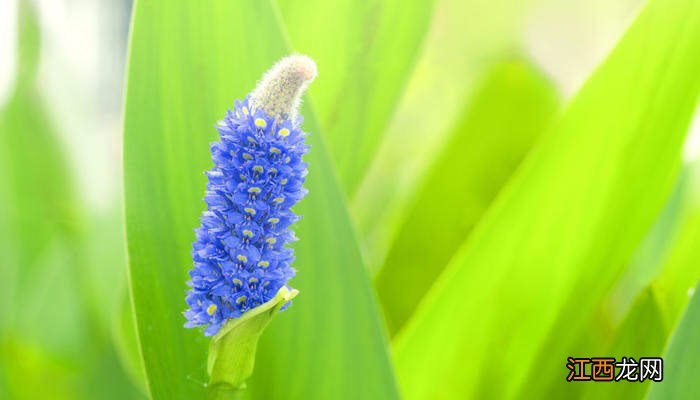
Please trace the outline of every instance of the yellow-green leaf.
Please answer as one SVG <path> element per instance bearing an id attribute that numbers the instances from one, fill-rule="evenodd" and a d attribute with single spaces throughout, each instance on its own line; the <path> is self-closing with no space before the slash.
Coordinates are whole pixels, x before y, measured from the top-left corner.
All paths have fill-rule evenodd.
<path id="1" fill-rule="evenodd" d="M 210 1 L 205 7 L 188 1 L 137 1 L 135 5 L 130 52 L 125 121 L 124 155 L 127 234 L 131 288 L 136 312 L 136 321 L 149 391 L 153 399 L 192 399 L 205 397 L 208 340 L 199 331 L 183 329 L 187 272 L 192 266 L 190 251 L 200 213 L 204 210 L 205 171 L 211 167 L 209 143 L 218 138 L 214 125 L 238 97 L 243 99 L 266 69 L 288 52 L 275 8 L 268 1 Z M 251 396 L 262 390 L 261 399 L 288 398 L 290 393 L 307 398 L 362 398 L 363 394 L 381 398 L 393 398 L 396 392 L 377 307 L 349 220 L 344 200 L 310 106 L 302 113 L 306 118 L 303 128 L 313 133 L 308 139 L 313 148 L 306 160 L 310 165 L 307 186 L 310 192 L 295 211 L 304 216 L 297 229 L 297 277 L 289 283 L 302 292 L 290 309 L 277 317 L 261 338 L 255 372 L 248 384 Z"/>
<path id="2" fill-rule="evenodd" d="M 700 89 L 700 4 L 691 0 L 652 0 L 609 57 L 590 78 L 559 121 L 554 124 L 546 139 L 532 152 L 428 294 L 396 343 L 395 359 L 403 394 L 408 398 L 498 397 L 535 396 L 542 391 L 540 377 L 561 373 L 569 331 L 578 329 L 588 318 L 625 266 L 657 215 L 669 193 L 678 171 L 681 147 Z M 537 367 L 514 368 L 524 362 Z"/>
<path id="3" fill-rule="evenodd" d="M 390 330 L 394 332 L 399 330 L 455 252 L 471 231 L 499 191 L 550 121 L 557 108 L 557 97 L 553 87 L 544 76 L 524 61 L 510 61 L 495 66 L 487 75 L 483 84 L 465 108 L 463 116 L 454 126 L 451 139 L 438 157 L 405 220 L 375 282 Z"/>

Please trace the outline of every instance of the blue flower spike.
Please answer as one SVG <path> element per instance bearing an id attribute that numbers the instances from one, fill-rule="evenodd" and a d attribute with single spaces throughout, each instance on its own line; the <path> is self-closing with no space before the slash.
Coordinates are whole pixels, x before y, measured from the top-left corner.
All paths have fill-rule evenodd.
<path id="1" fill-rule="evenodd" d="M 185 313 L 187 328 L 204 327 L 204 335 L 213 336 L 209 357 L 210 391 L 214 398 L 228 398 L 244 389 L 247 377 L 252 373 L 257 338 L 275 313 L 287 307 L 298 291 L 286 285 L 296 272 L 292 267 L 294 252 L 288 245 L 297 239 L 290 227 L 301 218 L 290 210 L 308 192 L 303 188 L 308 166 L 302 159 L 309 149 L 304 141 L 307 134 L 301 130 L 302 117 L 298 115 L 301 96 L 317 74 L 315 62 L 304 55 L 291 55 L 277 62 L 262 78 L 255 89 L 242 101 L 236 101 L 234 106 L 218 124 L 219 140 L 210 146 L 214 166 L 206 173 L 208 181 L 204 198 L 208 208 L 202 215 L 192 253 L 194 266 L 190 273 L 189 290 L 186 297 L 189 308 Z"/>

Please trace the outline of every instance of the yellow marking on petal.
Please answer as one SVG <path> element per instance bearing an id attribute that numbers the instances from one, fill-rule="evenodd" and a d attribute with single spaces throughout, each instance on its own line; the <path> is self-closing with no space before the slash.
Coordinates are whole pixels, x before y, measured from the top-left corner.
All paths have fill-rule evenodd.
<path id="1" fill-rule="evenodd" d="M 243 107 L 242 110 L 244 114 L 248 115 L 249 113 L 249 111 L 247 107 Z"/>
<path id="2" fill-rule="evenodd" d="M 211 304 L 207 309 L 207 314 L 211 315 L 215 314 L 214 313 L 217 309 L 217 305 L 215 304 Z"/>
<path id="3" fill-rule="evenodd" d="M 277 154 L 281 154 L 281 150 L 275 147 L 271 147 L 269 151 L 271 152 L 269 153 Z"/>
<path id="4" fill-rule="evenodd" d="M 284 197 L 277 197 L 273 199 L 273 202 L 278 203 L 278 204 L 283 202 L 284 201 Z"/>
<path id="5" fill-rule="evenodd" d="M 238 285 L 242 285 L 242 281 L 240 279 L 236 278 L 234 278 L 233 281 L 234 284 Z"/>
<path id="6" fill-rule="evenodd" d="M 269 172 L 275 174 L 279 171 L 275 168 L 273 167 L 269 169 Z"/>
<path id="7" fill-rule="evenodd" d="M 266 241 L 268 243 L 272 244 L 276 243 L 276 238 L 272 237 L 271 238 L 267 238 Z"/>
<path id="8" fill-rule="evenodd" d="M 236 304 L 240 304 L 246 301 L 247 300 L 247 296 L 244 295 L 239 297 L 235 300 Z"/>
<path id="9" fill-rule="evenodd" d="M 250 193 L 254 193 L 257 194 L 261 193 L 261 189 L 257 187 L 252 187 L 248 189 L 249 194 Z"/>
<path id="10" fill-rule="evenodd" d="M 263 260 L 258 263 L 258 266 L 265 268 L 269 266 L 269 262 Z"/>
<path id="11" fill-rule="evenodd" d="M 242 262 L 246 263 L 247 261 L 247 257 L 244 255 L 237 255 L 237 259 Z"/>
<path id="12" fill-rule="evenodd" d="M 247 177 L 243 174 L 240 174 L 239 177 L 241 180 L 246 180 Z"/>
<path id="13" fill-rule="evenodd" d="M 247 229 L 243 230 L 243 235 L 249 237 L 253 237 L 254 235 L 252 231 Z"/>
<path id="14" fill-rule="evenodd" d="M 289 129 L 285 128 L 282 129 L 278 131 L 279 136 L 286 137 L 290 134 L 290 133 Z"/>
<path id="15" fill-rule="evenodd" d="M 279 218 L 271 217 L 273 218 L 269 218 L 268 221 L 269 222 L 273 224 L 275 224 L 279 222 Z"/>
<path id="16" fill-rule="evenodd" d="M 264 172 L 264 170 L 262 166 L 256 165 L 252 168 L 255 171 L 260 173 Z"/>
<path id="17" fill-rule="evenodd" d="M 288 180 L 289 179 L 285 178 L 281 180 L 280 183 L 280 184 L 284 185 L 287 184 Z"/>
<path id="18" fill-rule="evenodd" d="M 259 127 L 264 128 L 267 126 L 267 122 L 263 119 L 261 118 L 257 118 L 255 121 L 255 125 Z"/>
<path id="19" fill-rule="evenodd" d="M 289 163 L 291 160 L 291 158 L 290 157 L 286 157 L 285 159 L 285 163 Z"/>
<path id="20" fill-rule="evenodd" d="M 250 283 L 257 283 L 259 281 L 258 278 L 254 277 L 251 277 L 249 280 Z"/>
<path id="21" fill-rule="evenodd" d="M 256 214 L 256 210 L 252 208 L 248 207 L 247 207 L 243 209 L 245 210 L 244 211 L 250 214 L 254 215 Z"/>
<path id="22" fill-rule="evenodd" d="M 242 157 L 247 160 L 249 160 L 253 158 L 253 156 L 251 154 L 247 153 L 243 153 Z"/>

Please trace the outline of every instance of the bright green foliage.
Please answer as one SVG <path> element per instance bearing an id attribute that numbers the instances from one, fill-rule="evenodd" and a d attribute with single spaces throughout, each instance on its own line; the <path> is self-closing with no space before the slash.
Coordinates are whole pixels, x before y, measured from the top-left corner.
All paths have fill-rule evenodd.
<path id="1" fill-rule="evenodd" d="M 25 1 L 20 8 L 19 35 L 20 47 L 18 67 L 19 74 L 12 94 L 0 113 L 0 216 L 0 250 L 4 264 L 0 271 L 3 282 L 13 282 L 24 290 L 30 290 L 27 286 L 31 276 L 41 268 L 37 260 L 48 250 L 54 238 L 61 237 L 74 241 L 76 232 L 75 219 L 76 214 L 72 189 L 55 131 L 46 114 L 45 108 L 35 87 L 35 73 L 39 49 L 39 33 L 33 12 Z M 5 302 L 12 293 L 12 285 L 0 293 L 3 309 L 12 310 Z M 5 320 L 15 312 L 3 313 L 0 320 Z M 37 192 L 37 187 L 41 187 L 41 196 Z"/>
<path id="2" fill-rule="evenodd" d="M 80 203 L 75 194 L 69 169 L 56 129 L 48 116 L 47 107 L 37 87 L 36 75 L 41 39 L 36 15 L 29 1 L 20 1 L 19 6 L 19 37 L 18 72 L 11 95 L 0 111 L 0 255 L 0 281 L 2 285 L 0 292 L 0 372 L 0 398 L 25 399 L 47 398 L 64 399 L 94 398 L 98 396 L 105 399 L 138 398 L 137 394 L 122 374 L 110 343 L 107 339 L 99 317 L 108 314 L 109 301 L 103 297 L 103 315 L 91 295 L 87 269 L 84 232 Z"/>
<path id="3" fill-rule="evenodd" d="M 429 23 L 433 0 L 278 0 L 279 9 L 294 50 L 312 55 L 319 67 L 320 77 L 309 90 L 333 160 L 337 166 L 342 186 L 349 195 L 353 193 L 371 160 L 414 64 L 414 59 Z"/>
<path id="4" fill-rule="evenodd" d="M 660 357 L 670 330 L 664 321 L 664 317 L 653 287 L 645 289 L 639 294 L 626 317 L 617 329 L 611 344 L 603 349 L 595 349 L 584 347 L 576 347 L 577 354 L 602 354 L 606 357 L 613 357 L 617 360 L 632 357 L 637 361 L 642 357 Z M 561 395 L 570 391 L 581 391 L 585 393 L 583 397 L 591 400 L 612 399 L 641 399 L 651 383 L 650 381 L 641 382 L 630 382 L 622 380 L 616 384 L 604 385 L 594 384 L 578 385 L 551 379 L 560 383 L 552 390 L 551 395 Z"/>
<path id="5" fill-rule="evenodd" d="M 254 391 L 257 399 L 293 398 L 316 399 L 349 399 L 370 398 L 393 399 L 397 397 L 395 379 L 386 354 L 386 338 L 381 326 L 380 314 L 355 238 L 340 188 L 336 182 L 329 158 L 319 135 L 315 134 L 308 138 L 312 146 L 308 161 L 313 172 L 309 174 L 306 186 L 311 191 L 296 209 L 303 218 L 295 232 L 301 240 L 295 244 L 298 274 L 291 282 L 300 291 L 287 315 L 280 315 L 268 328 L 261 339 L 256 370 L 266 372 L 253 374 L 249 390 Z M 318 132 L 312 119 L 309 126 L 311 132 Z"/>
<path id="6" fill-rule="evenodd" d="M 249 0 L 236 3 L 220 0 L 203 7 L 189 2 L 137 1 L 133 21 L 125 121 L 125 177 L 127 232 L 132 293 L 136 311 L 136 319 L 150 394 L 154 399 L 191 399 L 205 396 L 207 341 L 200 331 L 183 329 L 187 272 L 191 265 L 190 248 L 198 218 L 205 205 L 202 199 L 206 179 L 202 172 L 211 166 L 208 143 L 217 139 L 214 125 L 236 98 L 243 98 L 253 87 L 262 72 L 288 52 L 273 8 L 268 2 Z M 311 165 L 307 185 L 310 193 L 295 211 L 304 216 L 296 231 L 301 240 L 296 245 L 298 277 L 290 283 L 301 291 L 290 310 L 279 315 L 260 339 L 256 369 L 247 389 L 261 399 L 299 397 L 310 398 L 395 398 L 396 392 L 378 312 L 332 166 L 310 107 L 306 107 L 304 128 L 314 133 L 308 139 L 313 148 L 306 160 Z"/>
<path id="7" fill-rule="evenodd" d="M 383 267 L 376 278 L 376 284 L 390 330 L 395 333 L 410 316 L 420 300 L 478 221 L 495 196 L 547 125 L 557 108 L 557 98 L 553 87 L 540 73 L 523 61 L 514 61 L 497 65 L 489 74 L 453 129 L 452 137 L 434 164 L 424 186 L 406 218 Z"/>
<path id="8" fill-rule="evenodd" d="M 274 298 L 248 312 L 239 318 L 229 320 L 213 338 L 210 344 L 208 359 L 208 373 L 210 377 L 208 389 L 210 398 L 224 399 L 242 395 L 246 388 L 246 382 L 253 372 L 255 361 L 257 346 L 260 336 L 271 320 L 287 302 L 294 298 L 299 293 L 295 289 L 290 291 L 287 287 L 283 286 Z"/>
<path id="9" fill-rule="evenodd" d="M 283 45 L 271 46 L 280 36 L 279 31 L 259 29 L 261 37 L 254 41 L 242 40 L 246 33 L 262 26 L 275 28 L 274 16 L 269 5 L 250 2 L 236 5 L 221 1 L 203 7 L 185 2 L 156 2 L 140 1 L 135 4 L 132 32 L 125 118 L 125 145 L 124 154 L 127 234 L 131 285 L 141 346 L 150 394 L 154 399 L 203 398 L 207 380 L 206 369 L 207 340 L 197 331 L 183 329 L 185 281 L 192 262 L 190 252 L 199 216 L 204 206 L 202 199 L 206 180 L 203 172 L 210 167 L 208 143 L 216 139 L 215 123 L 232 103 L 237 93 L 246 94 L 271 61 L 283 53 Z"/>
<path id="10" fill-rule="evenodd" d="M 700 296 L 694 295 L 688 305 L 677 329 L 673 335 L 664 355 L 664 382 L 656 383 L 650 388 L 648 399 L 652 400 L 659 399 L 690 399 L 697 398 L 700 393 L 699 381 L 697 380 L 698 370 L 697 355 L 700 350 L 700 345 L 697 335 L 700 330 Z"/>
<path id="11" fill-rule="evenodd" d="M 94 203 L 75 189 L 90 186 L 109 163 L 92 163 L 93 149 L 108 136 L 115 105 L 106 100 L 83 108 L 83 91 L 112 92 L 114 66 L 103 46 L 121 46 L 116 36 L 73 39 L 83 25 L 73 17 L 99 15 L 97 24 L 125 22 L 108 12 L 115 4 L 52 6 L 29 0 L 19 0 L 17 76 L 0 109 L 0 399 L 157 399 L 244 398 L 252 400 L 297 399 L 397 399 L 401 388 L 405 399 L 522 398 L 697 398 L 700 319 L 696 285 L 700 277 L 700 199 L 698 162 L 681 166 L 680 150 L 700 92 L 700 3 L 696 0 L 650 0 L 634 23 L 631 16 L 645 0 L 593 0 L 574 6 L 567 0 L 210 0 L 204 4 L 182 0 L 135 0 L 132 25 L 124 125 L 125 202 Z M 245 96 L 274 61 L 297 51 L 316 59 L 320 74 L 303 101 L 304 131 L 310 131 L 308 196 L 293 210 L 304 217 L 295 227 L 298 274 L 289 284 L 300 291 L 289 310 L 276 314 L 282 301 L 260 307 L 225 325 L 232 330 L 213 339 L 183 327 L 191 244 L 202 212 L 207 170 L 212 166 L 208 144 L 217 139 L 216 123 L 236 99 Z M 646 357 L 665 356 L 664 383 L 567 383 L 566 356 Z M 579 59 L 556 59 L 561 43 L 605 59 L 562 114 L 557 116 L 559 97 L 534 65 L 538 63 L 569 88 Z M 630 17 L 631 29 L 608 57 L 599 54 L 599 36 L 620 13 Z M 53 108 L 58 80 L 73 106 Z M 360 236 L 357 240 L 344 198 L 348 197 Z M 392 366 L 384 320 L 394 335 Z M 89 72 L 97 60 L 98 69 L 74 82 L 72 72 Z M 38 20 L 32 8 L 37 6 L 50 17 Z M 126 206 L 126 235 L 122 228 L 121 206 Z M 127 235 L 130 277 L 125 280 Z M 53 34 L 42 44 L 42 28 Z M 374 297 L 377 288 L 385 316 Z"/>
<path id="12" fill-rule="evenodd" d="M 674 181 L 679 163 L 680 150 L 700 89 L 700 76 L 692 72 L 700 69 L 700 4 L 689 0 L 651 1 L 609 57 L 587 83 L 549 133 L 546 139 L 534 150 L 428 294 L 402 335 L 397 338 L 395 359 L 403 394 L 408 398 L 441 398 L 535 396 L 543 391 L 541 377 L 561 373 L 570 332 L 575 331 L 597 307 L 625 266 L 662 206 Z"/>
<path id="13" fill-rule="evenodd" d="M 130 298 L 130 294 L 125 288 L 114 316 L 112 330 L 112 336 L 116 351 L 122 365 L 125 370 L 134 384 L 144 393 L 147 391 L 143 361 L 141 357 L 136 329 L 135 320 Z"/>
<path id="14" fill-rule="evenodd" d="M 676 326 L 682 312 L 689 300 L 688 294 L 700 278 L 700 259 L 698 255 L 698 246 L 700 242 L 700 171 L 697 163 L 689 171 L 687 200 L 681 211 L 681 223 L 672 238 L 673 243 L 664 260 L 661 272 L 654 283 L 667 323 L 671 326 Z"/>
<path id="15" fill-rule="evenodd" d="M 436 0 L 434 7 L 431 26 L 416 62 L 415 70 L 407 83 L 400 101 L 369 168 L 350 203 L 351 214 L 359 232 L 364 256 L 373 275 L 383 266 L 387 253 L 392 245 L 424 181 L 425 176 L 453 132 L 456 123 L 464 119 L 463 114 L 479 86 L 482 77 L 498 63 L 520 55 L 522 27 L 540 0 Z"/>

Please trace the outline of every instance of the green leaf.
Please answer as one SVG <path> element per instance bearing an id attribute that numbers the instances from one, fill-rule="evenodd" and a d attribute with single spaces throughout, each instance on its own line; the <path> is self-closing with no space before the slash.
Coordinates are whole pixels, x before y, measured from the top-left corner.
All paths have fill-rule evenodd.
<path id="1" fill-rule="evenodd" d="M 354 234 L 340 188 L 331 167 L 331 161 L 318 134 L 308 137 L 312 148 L 309 158 L 309 174 L 306 186 L 310 192 L 296 210 L 303 216 L 296 232 L 301 241 L 295 244 L 298 274 L 290 283 L 301 292 L 290 309 L 272 323 L 261 339 L 256 370 L 266 372 L 253 374 L 249 387 L 257 399 L 295 398 L 312 399 L 397 399 L 395 379 L 387 354 L 387 338 L 382 328 L 380 313 Z M 314 120 L 307 120 L 315 133 Z"/>
<path id="2" fill-rule="evenodd" d="M 0 306 L 7 310 L 14 310 L 9 304 L 20 304 L 22 297 L 12 299 L 16 293 L 19 297 L 31 284 L 32 276 L 41 272 L 42 266 L 37 262 L 49 249 L 56 238 L 74 238 L 76 210 L 71 183 L 68 174 L 68 165 L 61 151 L 55 128 L 47 116 L 46 109 L 36 88 L 34 72 L 38 59 L 39 35 L 35 12 L 28 1 L 21 1 L 19 5 L 19 44 L 18 67 L 19 75 L 8 101 L 0 111 L 0 205 L 0 251 L 3 261 L 0 271 L 0 280 L 8 283 L 0 293 Z M 0 315 L 0 325 L 15 314 L 11 312 Z M 41 196 L 36 190 L 41 186 Z"/>
<path id="3" fill-rule="evenodd" d="M 453 128 L 452 138 L 438 158 L 399 232 L 385 263 L 376 278 L 376 285 L 390 330 L 395 333 L 402 326 L 459 246 L 469 234 L 498 192 L 546 127 L 557 109 L 557 97 L 553 86 L 537 71 L 523 61 L 513 61 L 496 65 L 487 75 L 481 87 L 466 107 L 462 117 Z M 425 238 L 439 239 L 439 246 L 433 241 Z"/>
<path id="4" fill-rule="evenodd" d="M 657 357 L 661 355 L 666 341 L 669 329 L 666 325 L 663 313 L 653 286 L 649 286 L 641 291 L 621 324 L 617 329 L 612 342 L 603 353 L 592 353 L 585 347 L 577 349 L 581 356 L 598 355 L 615 358 L 619 361 L 624 357 L 632 357 L 639 362 L 639 357 Z M 637 399 L 642 398 L 651 382 L 635 382 L 621 381 L 615 384 L 607 385 L 592 384 L 576 387 L 585 391 L 584 398 L 597 399 Z M 550 392 L 551 395 L 566 393 L 560 390 Z M 575 387 L 577 386 L 566 381 L 560 384 Z"/>
<path id="5" fill-rule="evenodd" d="M 50 398 L 92 399 L 98 396 L 105 399 L 138 398 L 118 367 L 111 345 L 105 338 L 96 313 L 101 308 L 105 315 L 112 310 L 109 296 L 105 292 L 96 298 L 91 297 L 90 264 L 85 262 L 86 249 L 91 249 L 93 243 L 84 236 L 81 203 L 75 194 L 71 180 L 69 164 L 64 156 L 55 126 L 48 116 L 35 76 L 41 42 L 39 25 L 31 1 L 19 2 L 18 74 L 13 93 L 0 113 L 0 250 L 2 256 L 0 302 L 0 354 L 0 397 L 21 399 Z M 103 267 L 101 279 L 112 277 Z M 100 228 L 109 233 L 109 226 L 103 224 Z M 106 285 L 119 283 L 112 279 Z"/>
<path id="6" fill-rule="evenodd" d="M 210 398 L 221 399 L 234 398 L 245 390 L 247 380 L 253 372 L 258 342 L 261 334 L 281 308 L 299 293 L 296 289 L 290 290 L 286 287 L 282 287 L 274 298 L 236 319 L 229 320 L 213 338 L 210 343 L 208 359 L 208 366 Z"/>
<path id="7" fill-rule="evenodd" d="M 18 47 L 18 75 L 11 96 L 0 112 L 0 208 L 0 251 L 2 257 L 0 276 L 3 286 L 0 292 L 0 307 L 7 312 L 0 313 L 0 341 L 16 332 L 22 332 L 24 340 L 36 343 L 64 357 L 78 357 L 86 339 L 87 317 L 86 307 L 80 304 L 84 293 L 84 281 L 72 273 L 78 269 L 77 208 L 67 161 L 64 157 L 55 127 L 48 116 L 40 94 L 36 87 L 35 71 L 40 45 L 39 27 L 35 10 L 29 1 L 20 1 L 18 11 L 19 42 Z M 38 319 L 54 329 L 35 329 Z M 49 289 L 59 287 L 65 289 L 56 292 L 48 299 Z"/>
<path id="8" fill-rule="evenodd" d="M 689 213 L 688 178 L 689 172 L 685 166 L 679 175 L 672 193 L 658 217 L 654 225 L 648 232 L 643 240 L 635 250 L 634 254 L 624 272 L 607 295 L 607 298 L 602 306 L 612 321 L 618 324 L 628 312 L 635 298 L 657 278 L 663 267 L 669 254 L 677 244 L 678 233 L 685 224 L 685 219 Z M 692 280 L 689 286 L 691 288 L 696 280 Z"/>
<path id="9" fill-rule="evenodd" d="M 211 166 L 208 143 L 218 138 L 214 125 L 237 98 L 243 98 L 264 71 L 287 52 L 274 10 L 267 2 L 253 1 L 233 2 L 218 0 L 201 7 L 185 1 L 170 2 L 136 1 L 131 43 L 125 122 L 125 177 L 127 232 L 131 287 L 136 313 L 136 320 L 150 395 L 156 399 L 188 399 L 205 397 L 207 341 L 200 331 L 183 329 L 187 272 L 191 267 L 190 249 L 198 219 L 206 204 L 202 201 L 206 180 L 203 172 Z M 298 275 L 290 284 L 302 292 L 293 306 L 268 327 L 259 344 L 256 371 L 249 382 L 249 392 L 271 392 L 259 398 L 301 397 L 308 398 L 361 398 L 364 393 L 383 398 L 397 397 L 377 305 L 356 244 L 342 194 L 310 108 L 306 107 L 304 129 L 314 132 L 308 139 L 313 148 L 306 160 L 311 165 L 306 187 L 311 191 L 296 210 L 303 216 L 296 233 L 301 239 L 296 245 Z"/>
<path id="10" fill-rule="evenodd" d="M 700 277 L 695 247 L 700 239 L 700 204 L 697 166 L 684 166 L 675 189 L 654 227 L 636 251 L 632 261 L 619 281 L 600 306 L 597 314 L 588 322 L 586 327 L 571 333 L 577 337 L 576 341 L 568 344 L 568 354 L 589 355 L 601 354 L 619 359 L 623 357 L 660 356 L 667 341 L 670 328 L 676 325 L 680 314 L 688 301 L 688 294 Z M 639 383 L 611 385 L 573 385 L 564 381 L 557 376 L 540 378 L 548 381 L 548 396 L 564 396 L 570 398 L 640 398 L 649 385 Z M 623 309 L 625 313 L 622 318 L 617 316 Z"/>
<path id="11" fill-rule="evenodd" d="M 663 382 L 653 382 L 649 392 L 648 399 L 677 399 L 696 398 L 700 392 L 700 388 L 697 376 L 700 369 L 698 358 L 700 351 L 700 344 L 697 335 L 700 330 L 700 297 L 696 294 L 691 299 L 678 327 L 674 333 L 664 355 Z M 695 287 L 695 293 L 700 289 L 700 285 Z"/>
<path id="12" fill-rule="evenodd" d="M 609 292 L 585 327 L 570 333 L 578 338 L 567 345 L 569 355 L 604 355 L 619 359 L 623 357 L 660 356 L 670 329 L 677 317 L 669 318 L 669 308 L 657 275 L 667 263 L 666 259 L 685 241 L 682 233 L 688 229 L 678 229 L 686 224 L 686 220 L 697 207 L 690 196 L 689 170 L 685 167 L 680 175 L 672 194 L 656 222 L 636 250 L 623 275 Z M 592 398 L 640 398 L 647 388 L 647 383 L 622 383 L 615 385 L 573 385 L 557 376 L 541 377 L 548 382 L 548 394 L 573 398 L 583 397 Z M 672 288 L 673 292 L 680 290 L 684 296 L 697 278 L 685 287 Z M 662 271 L 662 277 L 674 268 Z M 683 269 L 694 270 L 687 265 L 683 265 Z"/>
<path id="13" fill-rule="evenodd" d="M 319 122 L 346 193 L 353 193 L 372 157 L 414 64 L 414 59 L 430 20 L 433 0 L 346 0 L 336 1 L 312 0 L 279 0 L 278 4 L 294 50 L 313 55 L 322 74 L 309 90 L 318 114 Z"/>
<path id="14" fill-rule="evenodd" d="M 366 261 L 373 275 L 379 270 L 422 185 L 427 173 L 452 133 L 455 124 L 463 118 L 462 113 L 481 83 L 480 79 L 496 64 L 505 59 L 519 56 L 517 50 L 521 42 L 521 27 L 537 0 L 440 0 L 435 2 L 431 25 L 415 67 L 373 159 L 350 203 L 351 214 L 359 232 Z"/>
<path id="15" fill-rule="evenodd" d="M 673 244 L 665 256 L 662 266 L 661 272 L 654 282 L 667 323 L 671 326 L 675 326 L 689 300 L 688 294 L 700 278 L 700 265 L 697 248 L 700 238 L 700 163 L 696 161 L 694 165 L 687 171 L 687 192 L 680 213 L 680 225 L 672 237 Z"/>
<path id="16" fill-rule="evenodd" d="M 572 336 L 567 334 L 583 325 L 628 263 L 632 253 L 653 222 L 670 191 L 678 170 L 680 150 L 700 89 L 700 4 L 691 0 L 655 0 L 647 6 L 607 60 L 600 66 L 541 144 L 528 157 L 420 305 L 419 309 L 395 343 L 395 360 L 403 393 L 409 398 L 487 397 L 538 396 L 544 383 L 539 377 L 560 374 L 567 355 L 564 350 Z M 532 375 L 527 374 L 528 368 L 516 368 L 521 362 L 532 363 Z"/>
<path id="17" fill-rule="evenodd" d="M 203 173 L 211 164 L 208 143 L 216 139 L 215 123 L 232 104 L 235 98 L 242 98 L 272 62 L 285 53 L 271 6 L 264 2 L 238 2 L 216 1 L 202 7 L 182 1 L 174 2 L 136 1 L 133 19 L 125 119 L 124 148 L 125 201 L 130 278 L 138 331 L 150 395 L 155 399 L 180 399 L 201 398 L 205 396 L 207 340 L 200 331 L 183 329 L 187 273 L 192 264 L 190 253 L 193 231 L 205 206 L 202 200 L 206 180 Z M 249 38 L 250 32 L 257 32 L 254 40 Z"/>
<path id="18" fill-rule="evenodd" d="M 135 322 L 129 292 L 124 288 L 120 302 L 114 314 L 112 330 L 112 336 L 115 349 L 121 365 L 127 374 L 131 381 L 141 392 L 146 393 L 146 382 L 143 361 L 140 354 Z"/>

